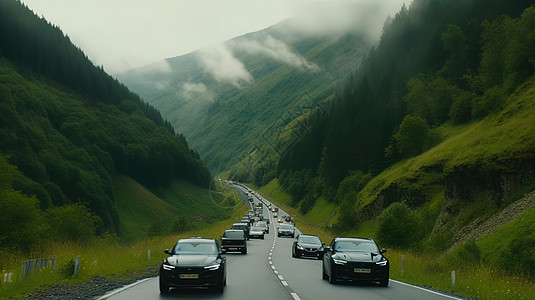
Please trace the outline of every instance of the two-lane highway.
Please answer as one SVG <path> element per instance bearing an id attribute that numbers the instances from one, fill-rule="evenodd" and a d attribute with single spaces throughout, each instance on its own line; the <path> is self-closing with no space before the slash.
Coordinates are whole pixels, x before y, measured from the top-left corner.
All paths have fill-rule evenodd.
<path id="1" fill-rule="evenodd" d="M 264 240 L 248 240 L 248 253 L 244 255 L 239 253 L 227 253 L 227 285 L 222 293 L 198 289 L 188 289 L 172 290 L 168 295 L 160 295 L 158 287 L 158 278 L 153 278 L 101 299 L 121 300 L 130 299 L 253 299 L 257 300 L 290 299 L 296 300 L 357 299 L 383 300 L 388 299 L 417 299 L 434 300 L 459 299 L 450 296 L 403 284 L 391 280 L 389 287 L 381 287 L 371 284 L 331 284 L 327 281 L 322 279 L 321 272 L 322 265 L 321 260 L 302 258 L 292 258 L 291 249 L 294 239 L 287 237 L 277 238 L 277 220 L 272 217 L 268 209 L 264 206 L 264 216 L 271 219 L 270 226 L 270 233 L 266 235 Z M 243 191 L 243 195 L 247 192 L 252 195 L 255 203 L 259 201 L 268 204 L 267 200 L 243 187 L 237 187 Z M 284 211 L 280 210 L 278 215 L 288 215 Z M 305 234 L 314 234 L 312 231 Z M 323 241 L 327 244 L 331 241 Z"/>

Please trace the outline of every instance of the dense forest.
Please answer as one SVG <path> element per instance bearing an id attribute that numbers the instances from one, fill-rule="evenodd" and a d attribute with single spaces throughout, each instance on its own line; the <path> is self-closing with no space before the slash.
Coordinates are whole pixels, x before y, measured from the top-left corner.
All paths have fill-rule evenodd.
<path id="1" fill-rule="evenodd" d="M 292 194 L 295 204 L 300 204 L 304 212 L 313 205 L 313 200 L 323 195 L 335 202 L 336 187 L 344 180 L 356 174 L 365 181 L 352 187 L 357 193 L 370 178 L 397 162 L 420 154 L 439 143 L 441 138 L 435 129 L 445 123 L 461 124 L 481 119 L 502 109 L 507 96 L 534 71 L 535 45 L 534 8 L 528 8 L 532 1 L 484 1 L 480 0 L 456 1 L 415 0 L 408 8 L 404 6 L 395 16 L 386 22 L 379 45 L 372 50 L 357 71 L 349 77 L 336 95 L 327 115 L 315 118 L 307 134 L 282 155 L 278 165 L 278 175 L 281 185 Z"/>
<path id="2" fill-rule="evenodd" d="M 183 135 L 176 133 L 167 121 L 163 120 L 159 112 L 91 62 L 59 29 L 38 16 L 17 0 L 0 1 L 0 174 L 0 204 L 1 208 L 0 243 L 4 248 L 27 248 L 40 239 L 34 233 L 55 229 L 51 235 L 61 239 L 71 238 L 64 230 L 68 228 L 66 218 L 73 218 L 92 232 L 118 232 L 118 218 L 112 190 L 113 176 L 119 174 L 130 176 L 145 186 L 151 188 L 166 186 L 174 179 L 184 179 L 206 188 L 211 183 L 211 176 L 196 152 L 190 149 Z M 36 228 L 28 238 L 13 238 L 12 233 L 23 237 L 31 227 Z"/>

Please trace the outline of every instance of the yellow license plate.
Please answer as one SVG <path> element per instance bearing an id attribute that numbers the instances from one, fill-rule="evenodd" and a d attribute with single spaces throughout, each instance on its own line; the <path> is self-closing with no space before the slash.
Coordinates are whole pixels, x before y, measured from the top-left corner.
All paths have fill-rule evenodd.
<path id="1" fill-rule="evenodd" d="M 359 268 L 355 268 L 354 271 L 356 273 L 371 273 L 371 269 Z"/>
<path id="2" fill-rule="evenodd" d="M 184 279 L 197 279 L 199 278 L 199 274 L 181 274 L 180 273 L 179 278 Z"/>

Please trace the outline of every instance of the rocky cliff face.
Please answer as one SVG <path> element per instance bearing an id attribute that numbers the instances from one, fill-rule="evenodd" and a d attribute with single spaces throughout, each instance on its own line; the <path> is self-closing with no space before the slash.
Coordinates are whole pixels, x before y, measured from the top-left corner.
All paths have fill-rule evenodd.
<path id="1" fill-rule="evenodd" d="M 445 174 L 439 174 L 437 167 L 430 168 L 422 172 L 420 176 L 433 179 L 425 182 L 425 186 L 434 185 L 443 186 L 444 193 L 440 211 L 431 232 L 431 237 L 441 234 L 445 230 L 452 247 L 471 238 L 477 238 L 491 233 L 496 229 L 513 220 L 519 215 L 535 206 L 535 155 L 529 154 L 522 154 L 515 160 L 483 162 L 477 165 L 458 166 Z M 359 211 L 359 219 L 363 221 L 375 218 L 392 203 L 403 201 L 416 210 L 436 195 L 427 194 L 423 188 L 422 178 L 404 179 L 405 182 L 394 183 L 381 191 L 374 200 Z"/>
<path id="2" fill-rule="evenodd" d="M 436 221 L 432 232 L 432 236 L 447 228 L 451 233 L 452 250 L 457 245 L 471 238 L 478 238 L 489 234 L 501 226 L 513 220 L 524 212 L 534 207 L 535 203 L 535 194 L 533 190 L 535 179 L 535 158 L 496 162 L 486 162 L 476 166 L 467 166 L 457 167 L 445 177 L 445 192 L 441 211 Z M 521 191 L 532 192 L 523 195 Z"/>

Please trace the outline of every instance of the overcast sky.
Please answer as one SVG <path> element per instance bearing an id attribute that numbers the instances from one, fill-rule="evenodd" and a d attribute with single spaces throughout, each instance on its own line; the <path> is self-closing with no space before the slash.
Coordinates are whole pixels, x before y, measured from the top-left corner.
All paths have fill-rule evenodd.
<path id="1" fill-rule="evenodd" d="M 213 46 L 237 36 L 266 28 L 292 16 L 322 7 L 320 11 L 325 13 L 325 19 L 314 18 L 303 23 L 320 28 L 342 22 L 345 18 L 338 15 L 345 13 L 343 9 L 335 10 L 324 9 L 326 6 L 339 7 L 343 4 L 358 2 L 383 3 L 380 11 L 371 24 L 369 19 L 366 23 L 380 33 L 380 27 L 387 15 L 393 16 L 406 0 L 21 0 L 33 11 L 57 26 L 98 66 L 103 66 L 106 71 L 112 74 L 147 65 L 171 57 L 182 55 L 200 49 Z"/>

